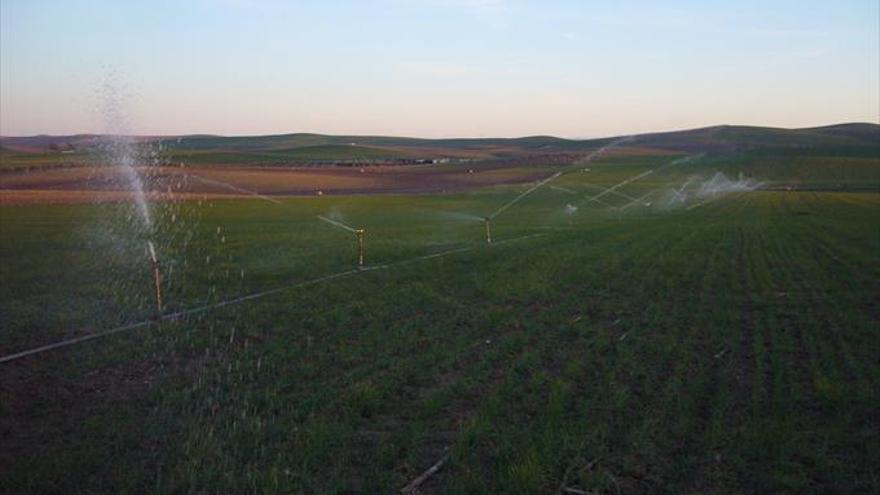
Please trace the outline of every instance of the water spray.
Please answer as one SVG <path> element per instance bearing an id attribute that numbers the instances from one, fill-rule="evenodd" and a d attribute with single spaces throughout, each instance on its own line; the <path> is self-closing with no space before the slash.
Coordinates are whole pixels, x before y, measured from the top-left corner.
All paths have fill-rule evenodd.
<path id="1" fill-rule="evenodd" d="M 323 221 L 342 229 L 355 234 L 357 241 L 357 248 L 358 268 L 363 270 L 365 259 L 365 228 L 356 229 L 336 220 L 331 219 L 322 215 L 318 215 L 318 218 Z"/>
<path id="2" fill-rule="evenodd" d="M 491 221 L 490 217 L 484 217 L 483 222 L 485 227 L 486 239 L 487 243 L 490 244 L 492 243 L 491 228 Z"/>
<path id="3" fill-rule="evenodd" d="M 157 317 L 162 314 L 163 308 L 161 285 L 161 275 L 160 266 L 154 245 L 152 241 L 147 241 L 147 244 L 153 270 L 156 295 L 156 305 L 157 311 L 156 313 Z"/>
<path id="4" fill-rule="evenodd" d="M 617 189 L 618 189 L 630 183 L 643 178 L 655 172 L 655 169 L 651 169 L 629 178 L 608 188 L 606 188 L 601 192 L 595 195 L 587 197 L 580 202 L 579 205 L 598 200 L 608 194 L 617 194 Z M 621 195 L 625 197 L 629 195 Z"/>
<path id="5" fill-rule="evenodd" d="M 578 204 L 583 204 L 597 200 L 608 194 L 613 194 L 628 198 L 631 200 L 638 201 L 631 196 L 621 193 L 617 190 L 630 183 L 636 181 L 661 170 L 677 165 L 689 163 L 701 159 L 704 154 L 696 154 L 673 160 L 665 164 L 638 174 L 608 188 L 606 188 L 600 193 L 586 198 Z"/>
<path id="6" fill-rule="evenodd" d="M 528 189 L 496 210 L 487 217 L 488 219 L 492 219 L 527 196 L 529 195 L 544 185 L 554 180 L 563 174 L 561 170 L 538 182 Z"/>
<path id="7" fill-rule="evenodd" d="M 264 195 L 252 190 L 243 188 L 238 186 L 214 179 L 210 179 L 192 174 L 185 174 L 185 177 L 192 178 L 204 183 L 221 187 L 237 192 L 242 193 L 279 205 L 283 204 L 282 202 L 274 198 Z"/>
<path id="8" fill-rule="evenodd" d="M 491 243 L 490 228 L 489 221 L 537 190 L 566 173 L 566 170 L 559 170 L 550 176 L 536 183 L 531 187 L 497 209 L 484 219 L 487 233 L 487 240 Z M 608 150 L 613 148 L 621 144 L 634 140 L 634 136 L 626 136 L 621 138 L 617 139 L 594 151 L 584 158 L 575 163 L 580 164 L 587 163 L 600 156 Z M 557 187 L 557 189 L 567 192 L 574 193 L 572 190 Z M 602 193 L 591 200 L 597 199 L 606 193 Z"/>
<path id="9" fill-rule="evenodd" d="M 645 207 L 649 207 L 652 203 L 645 201 L 648 197 L 657 192 L 660 189 L 654 189 L 637 198 L 635 198 L 630 202 L 623 206 L 617 209 L 621 212 L 637 204 Z"/>
<path id="10" fill-rule="evenodd" d="M 308 287 L 323 283 L 352 277 L 362 272 L 358 270 L 347 270 L 292 284 L 269 289 L 201 306 L 160 315 L 154 319 L 131 323 L 106 330 L 95 332 L 10 354 L 0 356 L 0 364 L 6 363 L 37 354 L 53 350 L 64 348 L 115 334 L 147 328 L 156 321 L 177 321 L 189 316 L 200 314 L 219 308 L 241 304 L 271 296 L 290 290 Z M 374 267 L 378 270 L 385 270 L 397 267 L 473 251 L 474 247 L 461 247 L 437 253 L 430 254 Z M 499 241 L 495 244 L 500 245 L 532 239 L 543 236 L 545 234 L 531 234 L 523 236 Z"/>

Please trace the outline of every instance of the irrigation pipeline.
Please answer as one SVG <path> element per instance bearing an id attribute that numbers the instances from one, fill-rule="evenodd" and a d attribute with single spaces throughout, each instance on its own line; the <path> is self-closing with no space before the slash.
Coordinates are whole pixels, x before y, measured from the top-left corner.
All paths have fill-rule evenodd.
<path id="1" fill-rule="evenodd" d="M 116 333 L 127 331 L 149 326 L 150 321 L 144 321 L 115 328 L 110 330 L 86 335 L 35 348 L 5 356 L 0 357 L 0 363 L 4 363 L 28 356 L 68 346 L 102 337 Z"/>
<path id="2" fill-rule="evenodd" d="M 213 304 L 163 315 L 154 320 L 148 320 L 119 327 L 105 331 L 82 336 L 1 357 L 0 363 L 8 362 L 28 356 L 80 343 L 116 333 L 145 327 L 155 322 L 172 321 L 190 315 L 225 306 L 241 303 L 280 292 L 349 276 L 359 273 L 386 268 L 473 250 L 472 247 L 452 250 L 385 265 L 380 265 L 342 272 L 288 286 L 268 290 Z M 549 177 L 539 182 L 492 213 L 487 219 L 492 219 L 536 190 L 562 175 L 564 171 L 560 170 Z M 245 193 L 276 204 L 283 204 L 273 198 L 223 182 L 188 174 L 188 176 L 201 181 Z M 588 155 L 581 163 L 588 162 L 621 143 L 631 140 L 631 136 L 613 142 Z M 319 219 L 354 233 L 354 228 L 320 215 Z M 497 245 L 543 235 L 544 234 L 535 234 L 493 243 Z"/>
<path id="3" fill-rule="evenodd" d="M 477 246 L 469 246 L 440 252 L 391 263 L 366 267 L 362 269 L 353 269 L 328 275 L 294 284 L 258 292 L 194 308 L 187 309 L 162 315 L 154 319 L 128 324 L 107 330 L 65 340 L 0 357 L 0 364 L 56 349 L 67 347 L 114 334 L 148 327 L 153 324 L 178 320 L 185 317 L 219 308 L 243 303 L 286 291 L 349 277 L 362 273 L 386 269 L 475 250 Z M 545 234 L 532 234 L 500 241 L 491 245 L 495 246 L 542 236 Z"/>
<path id="4" fill-rule="evenodd" d="M 371 266 L 359 269 L 353 269 L 286 286 L 255 293 L 216 303 L 162 315 L 155 319 L 132 323 L 101 332 L 89 334 L 0 357 L 0 364 L 47 351 L 70 346 L 117 333 L 147 327 L 151 324 L 166 321 L 173 321 L 184 317 L 218 308 L 242 303 L 285 291 L 343 278 L 366 272 L 391 268 L 397 266 L 474 250 L 476 247 L 464 247 L 423 256 L 388 264 Z M 584 201 L 598 201 L 600 197 L 613 192 L 620 187 L 650 174 L 657 170 L 700 157 L 699 155 L 673 161 L 656 169 L 652 169 L 630 178 L 605 190 L 601 193 Z M 492 213 L 488 218 L 492 219 L 516 203 L 542 186 L 563 175 L 564 171 L 560 170 L 530 188 Z M 191 175 L 196 179 L 223 186 L 227 186 L 277 204 L 283 204 L 272 198 L 228 184 Z M 620 143 L 631 138 L 626 138 L 612 143 L 588 156 L 585 161 L 588 161 Z M 497 242 L 491 245 L 499 245 L 541 236 L 545 234 L 533 234 Z M 353 228 L 323 216 L 317 216 L 322 220 L 354 233 Z M 689 210 L 707 203 L 716 198 L 712 198 L 686 208 Z"/>

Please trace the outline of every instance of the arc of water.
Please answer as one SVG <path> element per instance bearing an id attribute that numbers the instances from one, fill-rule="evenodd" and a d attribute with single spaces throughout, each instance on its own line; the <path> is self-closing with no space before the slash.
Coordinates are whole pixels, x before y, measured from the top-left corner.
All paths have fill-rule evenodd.
<path id="1" fill-rule="evenodd" d="M 222 187 L 231 190 L 247 194 L 272 203 L 280 205 L 284 203 L 276 199 L 259 193 L 255 191 L 250 190 L 221 181 L 206 178 L 192 174 L 186 174 L 186 177 L 195 179 L 205 183 Z"/>
<path id="2" fill-rule="evenodd" d="M 592 152 L 582 159 L 575 162 L 579 165 L 587 163 L 598 157 L 602 156 L 605 152 L 616 147 L 621 144 L 635 140 L 635 136 L 629 135 L 631 136 L 625 136 L 615 140 L 607 144 Z"/>
<path id="3" fill-rule="evenodd" d="M 629 200 L 636 199 L 632 196 L 617 190 L 610 190 L 610 188 L 605 188 L 601 186 L 590 184 L 583 184 L 588 187 L 599 190 L 608 194 L 612 194 L 623 198 Z"/>
<path id="4" fill-rule="evenodd" d="M 695 155 L 691 155 L 683 158 L 678 158 L 665 164 L 638 174 L 610 187 L 598 194 L 581 201 L 581 204 L 597 199 L 614 192 L 618 189 L 632 182 L 639 180 L 660 170 L 677 165 L 690 162 L 703 156 L 703 154 L 699 154 Z"/>
<path id="5" fill-rule="evenodd" d="M 356 233 L 357 229 L 351 227 L 340 222 L 326 217 L 318 214 L 317 218 L 328 223 L 343 229 L 352 233 Z"/>
<path id="6" fill-rule="evenodd" d="M 537 183 L 533 186 L 496 210 L 486 217 L 489 219 L 493 219 L 506 210 L 541 187 L 554 180 L 565 173 L 566 169 L 558 171 L 549 177 Z M 635 136 L 626 136 L 613 141 L 591 153 L 581 160 L 577 161 L 575 165 L 581 165 L 591 161 L 595 158 L 602 155 L 608 150 L 613 148 L 625 142 L 632 141 Z"/>
<path id="7" fill-rule="evenodd" d="M 644 204 L 643 201 L 648 197 L 655 193 L 660 189 L 655 189 L 646 193 L 638 198 L 634 198 L 633 200 L 622 207 L 618 208 L 621 211 L 625 210 L 634 205 L 639 204 Z"/>
<path id="8" fill-rule="evenodd" d="M 537 183 L 533 186 L 493 212 L 486 218 L 493 219 L 506 210 L 542 186 L 548 183 L 562 175 L 562 171 L 558 171 L 549 177 Z"/>
<path id="9" fill-rule="evenodd" d="M 579 205 L 584 203 L 595 202 L 608 207 L 609 208 L 615 208 L 615 206 L 601 199 L 593 197 L 583 202 L 579 203 Z M 574 207 L 577 208 L 577 206 Z"/>
<path id="10" fill-rule="evenodd" d="M 614 192 L 618 189 L 630 183 L 645 177 L 655 172 L 653 169 L 641 173 L 633 177 L 627 179 L 604 190 L 596 195 L 587 198 L 581 202 L 581 204 L 596 200 Z"/>
<path id="11" fill-rule="evenodd" d="M 674 191 L 675 195 L 677 199 L 683 202 L 687 198 L 682 194 L 684 190 L 694 179 L 693 177 L 689 177 L 682 185 L 680 188 Z"/>
<path id="12" fill-rule="evenodd" d="M 378 265 L 364 269 L 348 270 L 289 285 L 266 290 L 215 303 L 161 315 L 154 319 L 129 324 L 111 329 L 82 336 L 3 356 L 0 356 L 0 364 L 20 359 L 26 357 L 119 333 L 147 327 L 157 322 L 178 320 L 188 316 L 209 311 L 218 308 L 240 304 L 297 288 L 301 288 L 347 277 L 378 270 L 383 270 L 428 260 L 476 250 L 476 246 L 467 246 L 386 264 Z M 493 246 L 497 246 L 543 236 L 545 234 L 531 234 L 523 236 L 504 240 L 494 243 Z"/>

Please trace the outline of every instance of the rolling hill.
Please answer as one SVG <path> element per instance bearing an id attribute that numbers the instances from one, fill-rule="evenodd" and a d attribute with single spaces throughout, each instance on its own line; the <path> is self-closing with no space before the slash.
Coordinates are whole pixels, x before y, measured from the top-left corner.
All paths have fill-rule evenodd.
<path id="1" fill-rule="evenodd" d="M 305 133 L 275 135 L 249 136 L 187 135 L 183 136 L 138 136 L 133 139 L 158 144 L 170 161 L 219 164 L 245 164 L 275 162 L 434 159 L 441 158 L 492 159 L 541 154 L 589 152 L 620 138 L 574 140 L 548 136 L 533 136 L 517 138 L 459 138 L 437 139 L 385 136 L 328 135 Z M 730 152 L 772 150 L 793 150 L 806 153 L 827 151 L 871 157 L 880 155 L 880 125 L 871 123 L 847 123 L 820 127 L 796 129 L 725 125 L 678 131 L 643 134 L 632 137 L 625 145 L 632 148 L 648 148 L 680 152 Z M 89 134 L 65 136 L 0 137 L 4 152 L 0 158 L 7 169 L 12 162 L 34 163 L 31 154 L 48 156 L 72 149 L 78 152 L 92 148 L 101 137 Z M 47 159 L 47 164 L 59 161 Z"/>

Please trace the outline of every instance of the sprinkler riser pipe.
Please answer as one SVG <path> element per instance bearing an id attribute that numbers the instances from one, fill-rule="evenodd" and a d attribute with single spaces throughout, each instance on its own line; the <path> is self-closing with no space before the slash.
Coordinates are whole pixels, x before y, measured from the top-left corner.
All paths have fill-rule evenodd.
<path id="1" fill-rule="evenodd" d="M 357 229 L 355 232 L 357 238 L 358 258 L 358 267 L 363 269 L 365 258 L 365 229 Z"/>
<path id="2" fill-rule="evenodd" d="M 161 283 L 161 272 L 160 265 L 153 242 L 148 240 L 147 243 L 147 248 L 148 260 L 150 261 L 154 277 L 155 292 L 156 298 L 156 317 L 160 316 L 162 313 L 163 307 Z"/>
<path id="3" fill-rule="evenodd" d="M 484 223 L 487 243 L 491 243 L 492 242 L 491 231 L 491 226 L 490 219 L 488 218 L 484 218 Z"/>
<path id="4" fill-rule="evenodd" d="M 163 309 L 162 295 L 161 288 L 161 274 L 159 262 L 155 262 L 153 265 L 155 286 L 156 290 L 156 294 L 157 314 L 161 314 Z"/>

